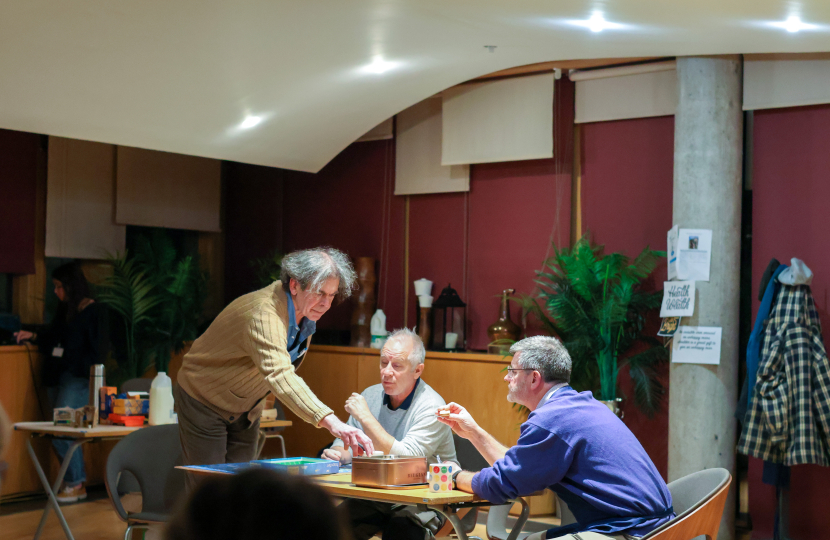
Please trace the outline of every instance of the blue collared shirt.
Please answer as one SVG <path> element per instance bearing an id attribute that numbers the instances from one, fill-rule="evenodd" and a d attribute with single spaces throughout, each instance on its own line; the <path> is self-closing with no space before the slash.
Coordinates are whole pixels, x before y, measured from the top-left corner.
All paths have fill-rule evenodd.
<path id="1" fill-rule="evenodd" d="M 296 315 L 292 297 L 290 292 L 286 292 L 289 321 L 287 336 L 287 350 L 290 356 L 292 364 L 296 361 L 299 356 L 304 352 L 307 340 L 316 330 L 316 322 L 304 317 L 299 325 L 296 323 Z"/>
<path id="2" fill-rule="evenodd" d="M 416 390 L 421 380 L 419 376 L 414 385 L 412 390 L 398 408 L 394 409 L 391 404 L 391 400 L 390 396 L 384 393 L 382 402 L 388 409 L 393 410 L 408 410 L 412 403 L 414 396 Z"/>

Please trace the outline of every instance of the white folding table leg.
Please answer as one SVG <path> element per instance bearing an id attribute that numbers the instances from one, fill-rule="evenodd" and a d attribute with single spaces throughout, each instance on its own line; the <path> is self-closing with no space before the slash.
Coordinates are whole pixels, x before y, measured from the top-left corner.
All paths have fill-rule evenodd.
<path id="1" fill-rule="evenodd" d="M 76 449 L 87 441 L 84 439 L 76 439 L 70 446 L 65 455 L 57 476 L 54 486 L 50 486 L 45 474 L 39 462 L 32 446 L 30 437 L 27 441 L 27 448 L 38 475 L 43 485 L 48 497 L 48 501 L 43 513 L 41 520 L 33 540 L 38 540 L 43 531 L 48 515 L 50 508 L 53 507 L 66 536 L 68 540 L 74 540 L 56 497 L 56 492 L 59 490 L 71 459 Z"/>

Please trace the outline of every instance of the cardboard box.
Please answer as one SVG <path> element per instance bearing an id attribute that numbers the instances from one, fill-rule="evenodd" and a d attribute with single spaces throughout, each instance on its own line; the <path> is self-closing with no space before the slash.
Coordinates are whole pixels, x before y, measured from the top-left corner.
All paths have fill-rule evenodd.
<path id="1" fill-rule="evenodd" d="M 53 409 L 53 423 L 57 426 L 62 425 L 67 426 L 71 426 L 74 421 L 75 409 L 71 407 L 62 407 Z"/>
<path id="2" fill-rule="evenodd" d="M 138 415 L 146 414 L 149 408 L 149 400 L 134 398 L 128 399 L 115 399 L 113 405 L 112 413 L 123 416 Z"/>
<path id="3" fill-rule="evenodd" d="M 107 424 L 111 423 L 109 417 L 113 412 L 114 401 L 116 398 L 117 392 L 117 388 L 108 386 L 100 388 L 99 405 L 99 422 L 102 424 Z"/>

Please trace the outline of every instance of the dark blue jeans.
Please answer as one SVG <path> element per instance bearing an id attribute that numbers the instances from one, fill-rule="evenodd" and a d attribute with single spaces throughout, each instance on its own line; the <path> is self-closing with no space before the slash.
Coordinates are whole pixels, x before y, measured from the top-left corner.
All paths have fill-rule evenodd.
<path id="1" fill-rule="evenodd" d="M 58 386 L 47 388 L 48 397 L 54 408 L 63 407 L 81 408 L 89 403 L 89 379 L 75 377 L 68 373 L 64 373 L 60 378 Z M 78 447 L 74 452 L 64 478 L 64 483 L 71 487 L 86 481 L 86 474 L 82 448 Z M 64 439 L 53 439 L 53 445 L 62 463 L 72 441 Z"/>

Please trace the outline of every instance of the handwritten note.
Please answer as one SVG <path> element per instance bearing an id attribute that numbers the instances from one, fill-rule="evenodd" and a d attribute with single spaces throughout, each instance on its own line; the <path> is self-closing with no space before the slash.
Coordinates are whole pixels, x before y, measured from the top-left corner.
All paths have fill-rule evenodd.
<path id="1" fill-rule="evenodd" d="M 720 359 L 722 328 L 718 327 L 702 327 L 680 326 L 674 336 L 672 342 L 672 363 L 689 363 L 719 365 Z"/>
<path id="2" fill-rule="evenodd" d="M 687 316 L 692 316 L 694 313 L 695 297 L 695 281 L 674 281 L 672 282 L 664 282 L 663 297 L 661 306 L 660 317 Z"/>

